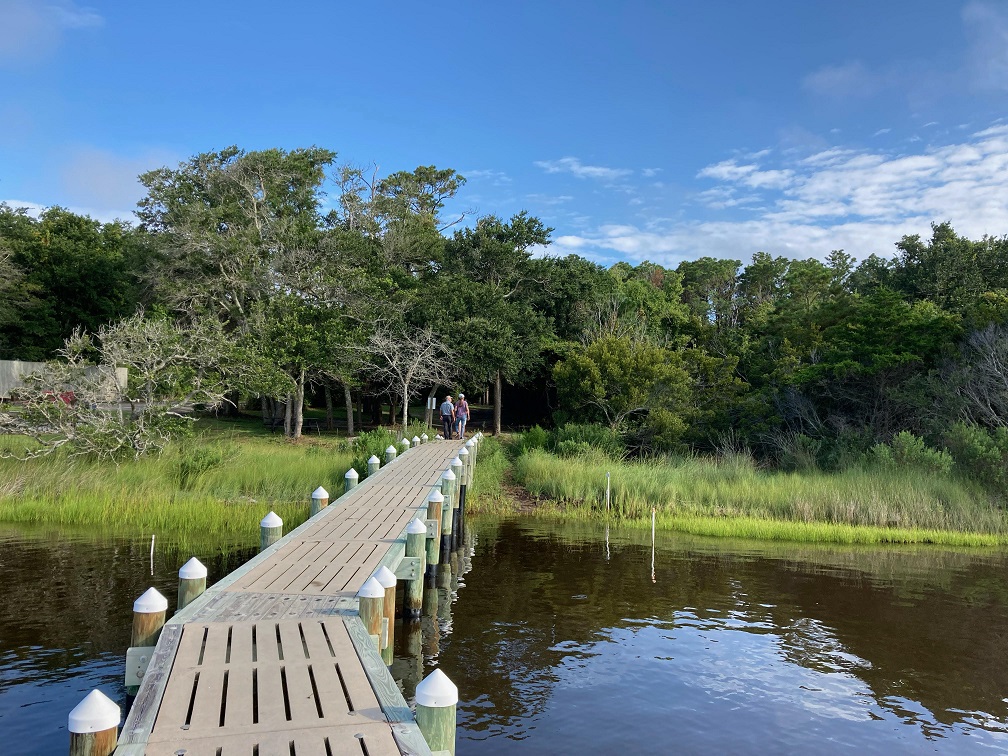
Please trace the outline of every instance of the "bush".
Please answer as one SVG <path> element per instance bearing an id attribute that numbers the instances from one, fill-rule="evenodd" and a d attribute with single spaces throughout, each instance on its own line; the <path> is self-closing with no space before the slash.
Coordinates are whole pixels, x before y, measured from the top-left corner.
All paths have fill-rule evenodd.
<path id="1" fill-rule="evenodd" d="M 987 488 L 1000 493 L 1008 486 L 1008 428 L 998 428 L 993 433 L 979 426 L 958 422 L 952 426 L 945 440 L 945 444 L 955 461 L 956 467 L 963 473 Z"/>
<path id="2" fill-rule="evenodd" d="M 236 450 L 233 445 L 195 443 L 181 447 L 175 465 L 176 478 L 180 489 L 185 491 L 192 490 L 197 480 L 207 472 L 219 466 L 227 459 L 235 454 Z"/>
<path id="3" fill-rule="evenodd" d="M 811 472 L 819 469 L 818 457 L 822 448 L 822 441 L 800 433 L 781 433 L 774 441 L 777 451 L 778 463 L 781 468 L 788 471 Z"/>
<path id="4" fill-rule="evenodd" d="M 902 431 L 895 435 L 889 444 L 877 444 L 870 449 L 870 457 L 879 467 L 896 468 L 912 467 L 925 472 L 942 475 L 950 473 L 954 464 L 952 456 L 948 451 L 936 449 L 927 446 L 923 439 L 907 431 Z"/>
<path id="5" fill-rule="evenodd" d="M 562 456 L 577 456 L 593 450 L 613 459 L 621 458 L 625 451 L 625 446 L 616 431 L 602 425 L 569 423 L 554 430 L 551 436 L 551 448 Z"/>
<path id="6" fill-rule="evenodd" d="M 521 434 L 518 440 L 518 446 L 521 453 L 525 453 L 535 449 L 545 449 L 549 441 L 549 433 L 539 425 L 535 425 Z"/>
<path id="7" fill-rule="evenodd" d="M 386 449 L 391 445 L 399 449 L 397 435 L 387 428 L 380 427 L 371 431 L 363 432 L 354 439 L 352 444 L 353 460 L 353 467 L 362 479 L 367 476 L 367 461 L 370 457 L 375 456 L 384 463 Z"/>

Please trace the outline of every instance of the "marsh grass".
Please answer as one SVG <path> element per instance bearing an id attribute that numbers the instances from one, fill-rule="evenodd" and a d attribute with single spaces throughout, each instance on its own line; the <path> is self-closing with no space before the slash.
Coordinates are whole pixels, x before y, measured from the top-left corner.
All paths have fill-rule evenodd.
<path id="1" fill-rule="evenodd" d="M 504 447 L 495 437 L 485 436 L 480 443 L 472 488 L 467 494 L 467 511 L 474 515 L 499 516 L 510 514 L 517 510 L 517 503 L 505 488 L 505 483 L 510 465 L 510 461 Z"/>
<path id="2" fill-rule="evenodd" d="M 605 515 L 605 473 L 611 472 L 612 508 L 610 516 L 626 524 L 649 527 L 652 506 L 659 526 L 699 535 L 781 540 L 851 543 L 941 543 L 951 545 L 994 545 L 1008 543 L 1008 517 L 980 490 L 954 477 L 927 474 L 914 470 L 851 469 L 841 473 L 803 472 L 774 472 L 763 470 L 738 455 L 725 461 L 699 458 L 634 462 L 611 462 L 596 454 L 562 459 L 535 449 L 516 458 L 513 468 L 514 479 L 533 495 L 542 499 L 543 513 L 565 519 L 598 518 Z"/>
<path id="3" fill-rule="evenodd" d="M 114 465 L 69 458 L 61 454 L 33 460 L 0 459 L 0 522 L 68 526 L 99 526 L 122 534 L 161 532 L 173 537 L 207 535 L 244 544 L 258 540 L 258 521 L 272 508 L 285 522 L 285 531 L 297 526 L 307 518 L 310 493 L 321 484 L 335 496 L 342 490 L 345 473 L 353 458 L 344 441 L 305 440 L 297 444 L 255 433 L 229 432 L 212 427 L 206 433 L 177 443 L 160 456 L 126 461 Z M 4 438 L 6 449 L 26 442 Z"/>

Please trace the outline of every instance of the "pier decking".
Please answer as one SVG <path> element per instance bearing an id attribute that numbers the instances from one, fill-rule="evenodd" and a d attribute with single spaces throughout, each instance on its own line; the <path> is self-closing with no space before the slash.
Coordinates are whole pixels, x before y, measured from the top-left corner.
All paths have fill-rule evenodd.
<path id="1" fill-rule="evenodd" d="M 427 497 L 462 446 L 462 441 L 432 441 L 410 449 L 211 588 L 165 624 L 140 689 L 119 737 L 116 756 L 275 756 L 333 756 L 337 754 L 431 754 L 408 707 L 357 612 L 357 590 L 383 564 L 403 578 L 418 577 L 416 565 L 404 560 L 405 526 L 415 517 L 426 519 Z"/>

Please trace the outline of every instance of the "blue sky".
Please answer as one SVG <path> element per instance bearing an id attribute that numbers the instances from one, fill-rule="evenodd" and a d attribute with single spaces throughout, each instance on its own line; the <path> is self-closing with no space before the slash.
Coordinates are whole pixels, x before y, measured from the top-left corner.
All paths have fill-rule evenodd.
<path id="1" fill-rule="evenodd" d="M 575 252 L 602 262 L 648 259 L 668 265 L 706 255 L 748 260 L 758 250 L 795 257 L 820 257 L 839 247 L 861 259 L 872 252 L 889 256 L 903 233 L 928 233 L 930 222 L 947 220 L 969 237 L 1008 234 L 1008 3 L 993 1 L 708 2 L 303 3 L 247 2 L 160 3 L 0 0 L 0 197 L 17 206 L 64 205 L 99 218 L 128 217 L 142 191 L 134 177 L 145 170 L 233 144 L 249 149 L 322 145 L 338 151 L 340 161 L 377 166 L 380 174 L 431 164 L 458 169 L 469 180 L 451 209 L 507 217 L 524 208 L 554 227 L 553 253 Z"/>

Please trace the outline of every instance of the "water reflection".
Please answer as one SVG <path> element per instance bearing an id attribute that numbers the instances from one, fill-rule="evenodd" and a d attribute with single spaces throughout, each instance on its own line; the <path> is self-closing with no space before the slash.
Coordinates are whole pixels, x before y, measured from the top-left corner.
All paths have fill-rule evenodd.
<path id="1" fill-rule="evenodd" d="M 597 529 L 484 523 L 476 525 L 478 543 L 464 591 L 454 606 L 451 637 L 442 637 L 438 663 L 461 690 L 459 753 L 506 753 L 515 751 L 612 753 L 654 749 L 657 742 L 684 753 L 736 752 L 837 753 L 857 748 L 871 752 L 967 752 L 982 746 L 1008 748 L 1008 671 L 1003 651 L 1008 622 L 1008 562 L 1003 555 L 926 549 L 849 549 L 712 542 L 657 534 L 652 583 L 650 531 L 634 536 Z"/>

